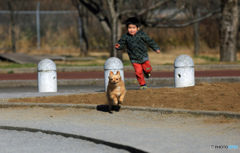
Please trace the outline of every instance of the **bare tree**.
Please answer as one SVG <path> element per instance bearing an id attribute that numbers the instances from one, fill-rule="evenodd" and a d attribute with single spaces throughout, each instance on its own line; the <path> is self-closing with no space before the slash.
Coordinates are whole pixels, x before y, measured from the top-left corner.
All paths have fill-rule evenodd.
<path id="1" fill-rule="evenodd" d="M 238 4 L 238 0 L 221 0 L 221 14 L 220 29 L 219 33 L 220 39 L 220 61 L 233 62 L 237 60 L 236 56 L 237 48 L 237 36 L 239 17 Z"/>
<path id="2" fill-rule="evenodd" d="M 72 0 L 72 4 L 77 8 L 79 16 L 79 29 L 80 45 L 81 50 L 80 55 L 81 57 L 82 53 L 85 57 L 86 56 L 88 55 L 88 28 L 87 19 L 88 21 L 87 9 L 85 7 L 81 6 L 81 5 L 78 0 Z"/>
<path id="3" fill-rule="evenodd" d="M 219 8 L 220 9 L 213 10 L 209 12 L 205 13 L 207 14 L 202 15 L 198 18 L 190 20 L 187 20 L 183 23 L 173 22 L 175 23 L 170 22 L 172 23 L 163 23 L 154 21 L 150 21 L 146 22 L 148 24 L 146 25 L 150 27 L 163 28 L 179 28 L 188 26 L 194 24 L 194 23 L 202 21 L 216 14 L 220 13 L 221 9 Z"/>
<path id="4" fill-rule="evenodd" d="M 139 8 L 139 6 L 143 5 L 144 6 L 148 6 L 150 5 L 142 2 L 144 1 L 140 1 L 143 3 L 136 3 L 139 9 L 134 10 L 125 10 L 120 14 L 129 13 L 134 14 L 134 15 L 139 17 L 140 18 L 143 25 L 147 27 L 168 28 L 179 28 L 188 26 L 192 25 L 193 27 L 194 39 L 194 53 L 196 56 L 199 55 L 199 43 L 200 39 L 199 32 L 199 23 L 203 20 L 208 18 L 220 12 L 219 0 L 180 0 L 176 1 L 172 0 L 170 1 L 158 1 L 157 5 L 152 5 L 152 7 L 148 7 L 148 9 L 141 7 Z M 152 1 L 148 1 L 148 3 L 152 3 L 155 4 L 153 0 Z M 160 16 L 159 14 L 164 14 Z M 146 11 L 143 10 L 148 10 Z"/>
<path id="5" fill-rule="evenodd" d="M 188 26 L 192 25 L 193 29 L 194 39 L 194 54 L 195 56 L 199 55 L 199 44 L 200 38 L 199 29 L 199 25 L 201 21 L 210 17 L 216 14 L 220 13 L 220 7 L 218 1 L 219 0 L 180 0 L 178 1 L 171 1 L 172 5 L 169 6 L 171 7 L 165 7 L 165 10 L 175 10 L 171 13 L 161 18 L 151 18 L 146 22 L 144 23 L 148 24 L 146 26 L 162 28 L 179 28 Z"/>
<path id="6" fill-rule="evenodd" d="M 201 16 L 200 13 L 202 12 L 200 12 L 202 8 L 198 7 L 203 5 L 201 5 L 202 1 L 198 1 L 188 0 L 187 2 L 186 0 L 187 8 L 188 12 L 186 13 L 189 17 L 190 20 L 191 18 L 191 20 L 199 18 Z M 197 22 L 192 24 L 194 37 L 194 55 L 197 56 L 199 55 L 199 41 L 200 37 L 199 30 L 199 26 L 200 22 Z"/>
<path id="7" fill-rule="evenodd" d="M 197 22 L 193 24 L 194 41 L 194 55 L 197 56 L 199 55 L 199 42 L 200 38 L 199 33 L 199 22 Z M 200 9 L 197 7 L 193 7 L 193 18 L 199 18 L 200 16 Z"/>
<path id="8" fill-rule="evenodd" d="M 121 26 L 118 25 L 121 23 L 120 18 L 119 10 L 121 3 L 122 5 L 122 0 L 79 0 L 79 2 L 91 12 L 99 20 L 100 24 L 104 31 L 106 36 L 110 41 L 109 42 L 110 56 L 119 57 L 121 60 L 122 58 L 122 54 L 121 52 L 117 52 L 114 47 L 115 42 L 120 38 L 121 32 Z"/>
<path id="9" fill-rule="evenodd" d="M 111 56 L 118 57 L 121 59 L 122 59 L 122 55 L 121 54 L 117 54 L 117 52 L 114 46 L 114 45 L 117 41 L 120 35 L 119 31 L 121 30 L 118 29 L 119 23 L 119 7 L 122 2 L 122 0 L 107 0 L 109 12 L 110 19 L 111 23 L 110 26 L 111 24 L 110 30 L 111 28 L 111 37 L 110 46 Z M 119 28 L 121 28 L 120 26 Z"/>
<path id="10" fill-rule="evenodd" d="M 130 1 L 116 0 L 104 0 L 106 1 L 100 0 L 79 0 L 79 2 L 83 5 L 91 12 L 97 17 L 108 39 L 111 40 L 109 44 L 110 52 L 110 56 L 116 56 L 120 58 L 120 60 L 122 56 L 121 51 L 119 54 L 119 50 L 117 53 L 114 47 L 115 42 L 120 38 L 122 26 L 121 21 L 122 16 L 137 16 L 141 18 L 143 18 L 147 16 L 149 11 L 152 11 L 156 9 L 162 5 L 172 0 L 151 1 L 151 3 L 146 3 L 149 5 L 142 5 L 142 8 L 134 9 L 125 9 L 127 8 L 125 4 L 131 4 L 131 2 L 134 4 L 146 2 L 148 1 L 134 1 L 128 2 Z"/>
<path id="11" fill-rule="evenodd" d="M 216 14 L 220 13 L 221 10 L 217 4 L 218 0 L 205 0 L 197 2 L 193 0 L 178 0 L 180 1 L 172 0 L 142 0 L 140 1 L 134 0 L 80 0 L 78 1 L 83 5 L 97 17 L 101 25 L 105 32 L 106 36 L 110 40 L 110 50 L 111 56 L 121 56 L 116 53 L 114 48 L 114 44 L 121 34 L 121 28 L 125 21 L 128 17 L 135 16 L 139 18 L 142 25 L 147 27 L 166 28 L 178 28 L 193 25 L 195 33 L 195 54 L 198 55 L 199 41 L 199 22 L 212 16 Z M 191 15 L 182 19 L 177 18 L 184 12 Z M 159 16 L 159 11 L 161 12 L 162 10 L 169 11 L 163 17 Z M 191 10 L 187 9 L 191 7 Z"/>
<path id="12" fill-rule="evenodd" d="M 109 15 L 106 9 L 106 3 L 105 3 L 101 0 L 97 1 L 91 0 L 79 0 L 79 2 L 83 5 L 91 12 L 92 12 L 93 15 L 95 15 L 95 18 L 96 16 L 100 23 L 100 24 L 107 35 L 110 36 L 111 32 L 110 25 Z"/>
<path id="13" fill-rule="evenodd" d="M 182 3 L 185 4 L 185 13 L 187 17 L 187 20 L 192 21 L 190 20 L 198 19 L 207 12 L 211 12 L 213 10 L 217 10 L 217 12 L 221 12 L 220 11 L 219 7 L 220 9 L 219 1 L 217 0 L 182 0 Z M 199 27 L 200 21 L 192 24 L 194 37 L 194 55 L 197 56 L 199 55 L 199 50 L 200 44 L 199 46 L 200 36 Z"/>
<path id="14" fill-rule="evenodd" d="M 109 24 L 108 21 L 105 21 L 105 17 L 102 11 L 105 9 L 102 8 L 102 4 L 101 1 L 99 1 L 100 3 L 92 1 L 93 0 L 72 0 L 74 5 L 77 6 L 77 7 L 79 11 L 79 16 L 84 18 L 84 16 L 81 16 L 80 9 L 80 7 L 78 6 L 82 5 L 81 9 L 85 8 L 95 15 L 98 19 L 100 23 L 108 37 L 110 36 L 110 33 L 108 25 Z"/>

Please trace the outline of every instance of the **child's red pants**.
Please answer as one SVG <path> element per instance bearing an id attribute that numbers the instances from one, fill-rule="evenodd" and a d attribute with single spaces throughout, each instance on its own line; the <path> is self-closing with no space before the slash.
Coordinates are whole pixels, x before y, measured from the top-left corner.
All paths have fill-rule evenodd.
<path id="1" fill-rule="evenodd" d="M 149 74 L 151 72 L 152 68 L 149 61 L 145 61 L 144 63 L 132 63 L 135 70 L 135 73 L 138 81 L 140 85 L 141 86 L 146 84 L 144 77 L 143 71 L 147 74 Z"/>

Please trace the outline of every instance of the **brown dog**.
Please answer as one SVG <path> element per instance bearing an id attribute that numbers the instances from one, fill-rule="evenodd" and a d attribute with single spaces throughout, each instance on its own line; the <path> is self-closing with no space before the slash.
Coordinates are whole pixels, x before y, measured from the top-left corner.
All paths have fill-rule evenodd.
<path id="1" fill-rule="evenodd" d="M 121 78 L 120 73 L 118 70 L 116 74 L 115 74 L 111 71 L 110 70 L 109 77 L 109 81 L 107 89 L 107 98 L 109 105 L 109 111 L 110 113 L 112 109 L 112 105 L 117 105 L 122 104 L 126 93 L 126 90 L 125 85 Z"/>

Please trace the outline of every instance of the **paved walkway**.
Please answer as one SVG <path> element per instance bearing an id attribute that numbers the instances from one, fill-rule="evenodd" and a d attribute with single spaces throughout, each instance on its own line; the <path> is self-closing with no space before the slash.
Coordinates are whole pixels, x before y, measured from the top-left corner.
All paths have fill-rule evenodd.
<path id="1" fill-rule="evenodd" d="M 104 79 L 104 72 L 102 71 L 94 71 L 92 72 L 58 72 L 57 75 L 58 79 Z M 195 77 L 240 77 L 240 70 L 207 70 L 205 71 L 195 71 Z M 0 80 L 37 80 L 37 73 L 17 73 L 3 74 L 4 73 L 0 74 Z M 174 72 L 164 71 L 153 71 L 151 74 L 151 78 L 173 78 L 174 76 Z M 127 78 L 135 78 L 135 74 L 134 71 L 125 71 L 124 73 L 124 77 Z"/>
<path id="2" fill-rule="evenodd" d="M 147 152 L 156 153 L 163 152 L 182 153 L 184 152 L 193 153 L 214 152 L 223 153 L 231 151 L 238 153 L 239 149 L 231 150 L 225 148 L 226 145 L 233 145 L 240 146 L 239 136 L 240 134 L 240 120 L 227 120 L 223 118 L 201 117 L 196 117 L 185 114 L 165 114 L 154 112 L 132 111 L 122 110 L 113 114 L 93 110 L 79 109 L 62 109 L 42 108 L 36 107 L 32 108 L 18 108 L 0 109 L 0 134 L 4 136 L 0 138 L 0 147 L 2 152 L 23 152 L 27 153 L 34 152 L 38 153 L 47 152 L 57 153 L 78 152 L 103 152 Z M 84 143 L 81 139 L 90 140 Z M 132 151 L 128 149 L 134 149 Z"/>

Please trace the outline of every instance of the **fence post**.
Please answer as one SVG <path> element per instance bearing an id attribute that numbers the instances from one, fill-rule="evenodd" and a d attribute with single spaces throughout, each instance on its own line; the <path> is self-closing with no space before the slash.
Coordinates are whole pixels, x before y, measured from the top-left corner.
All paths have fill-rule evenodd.
<path id="1" fill-rule="evenodd" d="M 40 49 L 40 15 L 39 10 L 40 6 L 40 2 L 38 0 L 36 12 L 36 17 L 37 31 L 37 48 Z"/>

